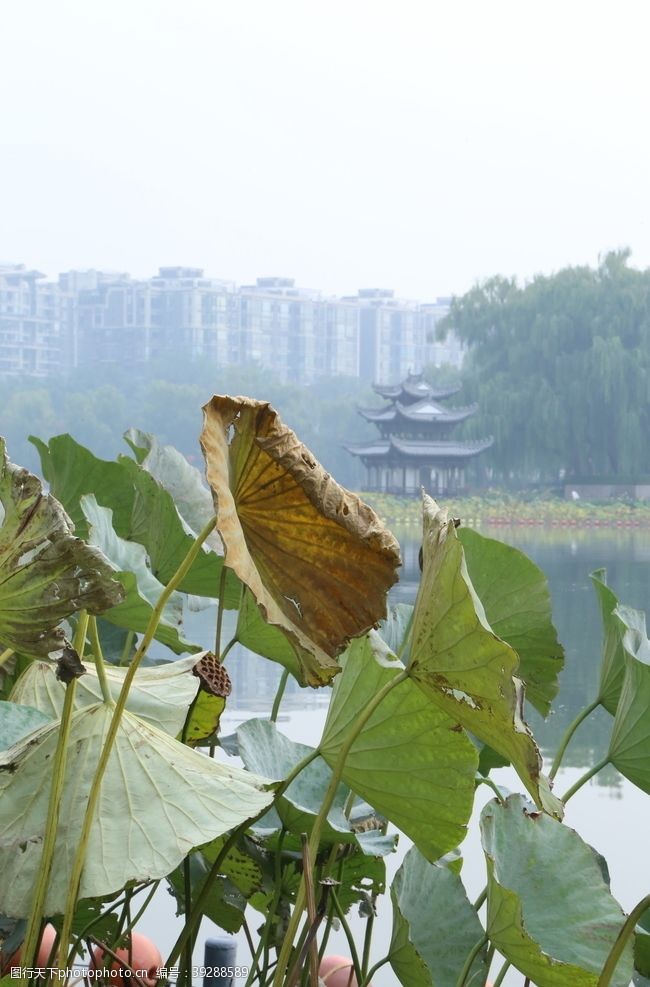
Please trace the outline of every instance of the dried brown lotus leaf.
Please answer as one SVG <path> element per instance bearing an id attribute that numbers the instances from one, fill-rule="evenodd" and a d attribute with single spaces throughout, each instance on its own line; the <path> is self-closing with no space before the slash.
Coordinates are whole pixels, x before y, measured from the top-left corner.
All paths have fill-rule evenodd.
<path id="1" fill-rule="evenodd" d="M 325 683 L 339 670 L 335 657 L 351 638 L 363 633 L 385 616 L 387 591 L 395 581 L 400 559 L 397 541 L 372 510 L 351 493 L 337 484 L 268 404 L 243 397 L 214 397 L 204 408 L 204 427 L 201 440 L 217 515 L 217 527 L 225 545 L 226 563 L 251 590 L 267 622 L 279 626 L 294 644 L 305 682 L 314 685 Z"/>

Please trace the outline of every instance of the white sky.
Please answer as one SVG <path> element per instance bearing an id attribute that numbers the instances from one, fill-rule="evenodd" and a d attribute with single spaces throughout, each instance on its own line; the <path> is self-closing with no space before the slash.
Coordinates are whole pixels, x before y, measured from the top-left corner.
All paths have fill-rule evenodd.
<path id="1" fill-rule="evenodd" d="M 527 277 L 571 264 L 593 263 L 608 249 L 629 245 L 635 266 L 650 267 L 650 57 L 650 4 L 645 0 L 388 0 L 0 0 L 0 260 L 26 263 L 52 275 L 72 267 L 117 269 L 148 277 L 164 264 L 202 265 L 208 274 L 245 283 L 260 275 L 294 276 L 300 284 L 342 294 L 364 286 L 393 287 L 399 295 L 423 299 L 467 290 L 477 280 L 498 273 Z"/>

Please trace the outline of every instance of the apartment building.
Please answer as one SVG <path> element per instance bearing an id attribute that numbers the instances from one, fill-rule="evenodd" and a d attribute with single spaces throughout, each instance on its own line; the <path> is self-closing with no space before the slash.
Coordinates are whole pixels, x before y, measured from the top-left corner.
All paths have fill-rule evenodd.
<path id="1" fill-rule="evenodd" d="M 152 279 L 134 280 L 127 273 L 90 272 L 71 272 L 58 276 L 61 293 L 71 302 L 66 310 L 66 329 L 72 365 L 115 363 L 143 364 L 172 353 L 185 353 L 192 359 L 203 358 L 219 363 L 238 362 L 239 353 L 237 307 L 234 284 L 205 277 L 201 268 L 165 267 Z"/>
<path id="2" fill-rule="evenodd" d="M 426 338 L 417 302 L 396 299 L 391 289 L 359 289 L 356 301 L 359 312 L 359 376 L 368 382 L 387 383 L 398 382 L 409 374 L 421 372 L 426 361 Z"/>
<path id="3" fill-rule="evenodd" d="M 306 384 L 321 376 L 345 375 L 379 383 L 391 383 L 421 371 L 428 362 L 460 363 L 463 354 L 456 341 L 438 343 L 435 339 L 435 322 L 448 310 L 447 298 L 428 305 L 396 298 L 392 290 L 362 289 L 353 297 L 329 297 L 318 291 L 299 287 L 291 278 L 261 277 L 252 285 L 237 286 L 232 282 L 206 277 L 201 267 L 162 267 L 154 277 L 134 280 L 127 272 L 71 271 L 59 275 L 57 282 L 46 282 L 43 275 L 19 265 L 0 267 L 0 374 L 49 375 L 60 368 L 103 364 L 140 365 L 179 354 L 218 366 L 256 365 L 270 370 L 282 380 Z"/>
<path id="4" fill-rule="evenodd" d="M 239 291 L 240 307 L 240 327 L 243 363 L 254 364 L 274 370 L 282 380 L 292 380 L 307 383 L 322 375 L 358 375 L 358 313 L 355 305 L 343 300 L 325 298 L 317 291 L 297 288 L 293 279 L 274 277 L 258 278 L 255 285 L 242 286 Z"/>
<path id="5" fill-rule="evenodd" d="M 43 377 L 55 374 L 60 369 L 62 357 L 62 328 L 60 315 L 59 296 L 56 284 L 44 281 L 45 275 L 35 270 L 29 270 L 23 265 L 0 265 L 0 375 L 26 375 Z"/>

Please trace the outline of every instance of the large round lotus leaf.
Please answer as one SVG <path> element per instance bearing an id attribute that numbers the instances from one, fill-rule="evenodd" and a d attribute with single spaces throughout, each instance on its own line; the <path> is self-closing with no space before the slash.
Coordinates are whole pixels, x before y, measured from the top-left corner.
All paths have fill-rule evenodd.
<path id="1" fill-rule="evenodd" d="M 63 634 L 58 625 L 71 614 L 83 608 L 96 615 L 119 603 L 123 596 L 123 591 L 102 553 L 73 536 L 73 527 L 63 508 L 52 496 L 44 494 L 38 478 L 7 460 L 4 440 L 0 439 L 0 650 L 11 648 L 25 654 L 44 657 L 63 646 Z"/>
<path id="2" fill-rule="evenodd" d="M 424 496 L 423 572 L 415 607 L 408 671 L 411 677 L 433 702 L 480 740 L 491 747 L 513 764 L 536 804 L 557 815 L 561 815 L 561 803 L 551 793 L 541 773 L 541 756 L 522 717 L 523 690 L 519 681 L 513 678 L 518 666 L 518 657 L 512 648 L 497 636 L 489 624 L 482 604 L 470 579 L 455 525 L 430 497 Z"/>
<path id="3" fill-rule="evenodd" d="M 460 973 L 472 949 L 482 938 L 484 933 L 475 909 L 468 900 L 459 876 L 446 866 L 429 863 L 413 847 L 407 854 L 392 883 L 393 929 L 389 952 L 391 965 L 403 987 L 456 987 Z M 484 984 L 486 972 L 486 947 L 474 961 L 467 983 Z"/>
<path id="4" fill-rule="evenodd" d="M 625 669 L 623 683 L 610 742 L 609 755 L 612 762 L 623 775 L 645 792 L 650 794 L 650 642 L 646 634 L 645 614 L 628 607 L 618 607 L 614 615 L 619 622 L 625 653 Z"/>
<path id="5" fill-rule="evenodd" d="M 183 728 L 190 704 L 197 694 L 199 680 L 193 673 L 194 667 L 206 652 L 159 666 L 141 667 L 137 670 L 127 698 L 126 708 L 147 722 L 176 737 Z M 11 701 L 34 707 L 52 718 L 59 718 L 62 711 L 66 687 L 56 678 L 55 670 L 48 664 L 34 661 L 25 671 L 12 690 Z M 102 699 L 102 692 L 94 663 L 84 658 L 86 673 L 76 682 L 75 705 L 79 708 L 96 703 Z M 127 669 L 106 664 L 105 671 L 112 698 L 116 700 L 121 689 Z"/>
<path id="6" fill-rule="evenodd" d="M 518 676 L 526 684 L 526 699 L 544 716 L 548 715 L 552 701 L 559 689 L 558 676 L 563 666 L 563 649 L 552 621 L 551 603 L 547 580 L 543 572 L 521 551 L 500 541 L 486 537 L 469 528 L 459 528 L 458 535 L 463 547 L 471 581 L 484 607 L 487 619 L 492 629 L 517 652 L 519 659 Z"/>
<path id="7" fill-rule="evenodd" d="M 355 739 L 343 766 L 343 780 L 359 795 L 412 839 L 426 858 L 434 860 L 460 844 L 466 835 L 466 825 L 472 810 L 478 755 L 476 749 L 458 723 L 432 703 L 414 683 L 407 679 L 386 696 Z M 391 681 L 403 669 L 376 632 L 371 631 L 369 635 L 352 643 L 344 660 L 344 672 L 336 681 L 323 736 L 319 748 L 324 759 L 333 767 L 337 762 L 342 748 L 360 715 L 377 692 Z"/>
<path id="8" fill-rule="evenodd" d="M 397 542 L 371 509 L 338 485 L 268 404 L 246 398 L 215 397 L 204 408 L 204 426 L 201 438 L 208 480 L 213 492 L 218 529 L 225 545 L 226 563 L 251 590 L 267 622 L 279 626 L 296 644 L 305 682 L 316 686 L 327 681 L 339 670 L 335 658 L 349 640 L 370 628 L 385 615 L 387 590 L 395 581 L 400 558 Z"/>
<path id="9" fill-rule="evenodd" d="M 487 929 L 490 939 L 501 953 L 538 987 L 596 987 L 600 973 L 626 918 L 606 884 L 598 855 L 573 830 L 544 814 L 531 811 L 523 795 L 512 795 L 504 804 L 494 801 L 488 802 L 481 815 L 481 831 L 488 871 L 488 898 Z M 628 942 L 611 983 L 613 987 L 628 987 L 632 974 L 632 945 Z"/>
<path id="10" fill-rule="evenodd" d="M 102 784 L 101 793 L 92 827 L 80 890 L 80 898 L 102 897 L 117 891 L 129 882 L 162 878 L 177 866 L 191 849 L 208 842 L 259 813 L 273 800 L 262 779 L 236 768 L 230 768 L 183 745 L 129 713 L 124 713 Z M 0 873 L 4 876 L 0 888 L 0 913 L 14 917 L 27 916 L 41 859 L 51 774 L 58 733 L 57 723 L 33 733 L 21 743 L 0 754 Z M 93 776 L 112 715 L 112 708 L 100 703 L 75 712 L 73 719 L 51 880 L 45 904 L 45 914 L 59 914 L 64 909 L 68 882 L 79 839 Z"/>

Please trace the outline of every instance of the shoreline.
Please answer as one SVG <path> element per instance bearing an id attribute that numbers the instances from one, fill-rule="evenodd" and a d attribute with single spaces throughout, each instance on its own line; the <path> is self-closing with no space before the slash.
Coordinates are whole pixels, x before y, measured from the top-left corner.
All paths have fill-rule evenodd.
<path id="1" fill-rule="evenodd" d="M 449 512 L 450 516 L 459 516 L 466 526 L 553 528 L 583 529 L 650 528 L 650 503 L 646 502 L 633 504 L 624 502 L 600 503 L 576 502 L 560 500 L 522 500 L 505 495 L 482 498 L 478 497 L 456 498 L 440 502 Z M 372 493 L 361 491 L 357 495 L 372 507 L 385 523 L 397 525 L 419 525 L 421 521 L 421 509 L 419 499 Z"/>

